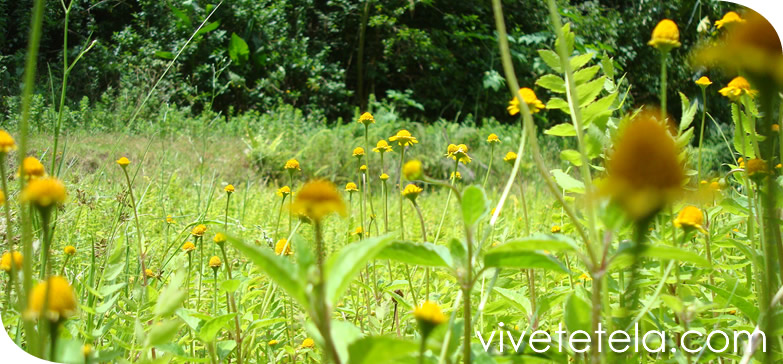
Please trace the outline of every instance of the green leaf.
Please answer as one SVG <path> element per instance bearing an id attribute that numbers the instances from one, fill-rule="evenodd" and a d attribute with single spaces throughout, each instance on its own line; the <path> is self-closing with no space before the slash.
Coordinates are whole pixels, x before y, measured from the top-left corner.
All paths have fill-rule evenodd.
<path id="1" fill-rule="evenodd" d="M 547 102 L 546 107 L 548 109 L 559 109 L 568 114 L 570 114 L 570 110 L 567 101 L 563 100 L 562 98 L 554 97 Z"/>
<path id="2" fill-rule="evenodd" d="M 480 186 L 473 185 L 464 189 L 462 199 L 462 214 L 464 223 L 468 226 L 472 226 L 477 223 L 479 219 L 483 218 L 489 211 L 489 204 L 484 191 Z"/>
<path id="3" fill-rule="evenodd" d="M 509 302 L 512 306 L 521 311 L 529 316 L 531 308 L 529 299 L 517 291 L 500 287 L 495 287 L 494 289 L 498 294 Z"/>
<path id="4" fill-rule="evenodd" d="M 691 104 L 685 94 L 681 92 L 679 94 L 681 99 L 682 111 L 682 115 L 679 126 L 679 131 L 681 132 L 689 127 L 693 121 L 696 113 L 698 104 L 696 103 Z"/>
<path id="5" fill-rule="evenodd" d="M 228 237 L 228 241 L 241 253 L 251 261 L 301 305 L 305 311 L 310 307 L 309 302 L 306 298 L 304 287 L 304 280 L 297 274 L 298 270 L 291 262 L 284 257 L 278 256 L 270 249 L 263 249 L 254 245 L 251 245 L 232 237 Z"/>
<path id="6" fill-rule="evenodd" d="M 225 291 L 229 293 L 233 293 L 234 292 L 239 288 L 240 282 L 238 279 L 233 279 L 231 280 L 227 280 L 220 283 L 220 287 Z"/>
<path id="7" fill-rule="evenodd" d="M 565 85 L 565 81 L 560 77 L 552 74 L 547 74 L 538 79 L 535 83 L 537 85 L 544 88 L 556 93 L 565 93 L 566 89 Z"/>
<path id="8" fill-rule="evenodd" d="M 377 337 L 370 336 L 356 341 L 349 346 L 348 351 L 351 364 L 372 364 L 395 363 L 400 359 L 415 353 L 419 346 L 413 341 L 381 336 Z"/>
<path id="9" fill-rule="evenodd" d="M 326 276 L 326 300 L 331 304 L 339 301 L 355 277 L 365 266 L 367 262 L 373 258 L 389 244 L 393 239 L 393 234 L 388 234 L 381 236 L 367 239 L 344 246 L 340 251 L 330 257 L 326 264 L 325 270 Z"/>
<path id="10" fill-rule="evenodd" d="M 556 72 L 562 73 L 562 68 L 560 63 L 560 59 L 556 52 L 547 49 L 538 50 L 539 55 L 544 62 L 546 64 Z"/>
<path id="11" fill-rule="evenodd" d="M 613 104 L 617 97 L 618 93 L 613 93 L 597 100 L 586 107 L 582 109 L 583 122 L 585 126 L 588 126 L 597 120 L 603 117 L 609 117 L 617 109 L 612 107 Z"/>
<path id="12" fill-rule="evenodd" d="M 582 164 L 581 154 L 578 151 L 570 149 L 567 149 L 560 152 L 560 158 L 565 161 L 569 162 L 575 166 L 581 166 Z"/>
<path id="13" fill-rule="evenodd" d="M 510 253 L 526 251 L 536 251 L 563 252 L 571 252 L 577 250 L 576 242 L 571 238 L 565 235 L 559 234 L 539 234 L 523 238 L 510 240 L 503 244 L 491 249 L 490 252 L 497 253 L 509 252 Z"/>
<path id="14" fill-rule="evenodd" d="M 745 314 L 751 322 L 755 323 L 759 317 L 759 310 L 754 303 L 749 302 L 737 295 L 733 287 L 727 287 L 729 290 L 708 284 L 704 284 L 705 287 L 712 291 L 728 303 L 736 306 L 738 310 Z M 735 284 L 739 284 L 737 281 Z"/>
<path id="15" fill-rule="evenodd" d="M 246 42 L 240 37 L 236 33 L 232 33 L 230 42 L 228 50 L 229 50 L 229 55 L 232 61 L 240 65 L 244 64 L 248 60 L 249 54 L 249 48 Z"/>
<path id="16" fill-rule="evenodd" d="M 170 320 L 154 324 L 146 337 L 145 347 L 150 347 L 167 343 L 171 341 L 176 335 L 182 324 L 179 320 Z"/>
<path id="17" fill-rule="evenodd" d="M 566 301 L 564 311 L 564 320 L 568 331 L 573 332 L 577 330 L 582 330 L 588 332 L 590 331 L 591 323 L 591 303 L 585 300 L 575 293 L 571 293 Z"/>
<path id="18" fill-rule="evenodd" d="M 452 257 L 448 250 L 445 246 L 441 246 L 430 243 L 416 243 L 405 241 L 394 241 L 383 249 L 378 255 L 377 259 L 390 259 L 414 265 L 445 267 L 449 267 L 453 265 Z"/>
<path id="19" fill-rule="evenodd" d="M 584 107 L 593 102 L 603 89 L 606 78 L 605 75 L 587 83 L 577 86 L 576 90 L 578 94 L 579 100 L 579 106 Z"/>
<path id="20" fill-rule="evenodd" d="M 601 63 L 602 70 L 605 75 L 610 79 L 614 79 L 615 71 L 613 59 L 609 57 L 605 52 L 602 56 Z"/>
<path id="21" fill-rule="evenodd" d="M 127 285 L 127 283 L 122 282 L 124 283 L 119 283 L 111 285 L 101 287 L 99 291 L 100 297 L 98 297 L 102 299 L 107 296 L 110 296 L 118 291 Z"/>
<path id="22" fill-rule="evenodd" d="M 95 308 L 96 313 L 99 314 L 103 314 L 107 312 L 116 303 L 121 295 L 120 293 L 116 294 L 111 298 L 107 300 L 104 300 L 103 304 Z"/>
<path id="23" fill-rule="evenodd" d="M 217 343 L 216 346 L 218 358 L 220 362 L 224 362 L 225 358 L 236 348 L 236 340 L 225 340 Z"/>
<path id="24" fill-rule="evenodd" d="M 173 60 L 175 56 L 172 52 L 164 51 L 157 51 L 156 53 L 155 51 L 155 56 L 161 58 L 169 60 Z"/>
<path id="25" fill-rule="evenodd" d="M 593 57 L 593 53 L 587 53 L 579 55 L 578 55 L 571 57 L 570 61 L 572 70 L 576 71 L 579 70 L 589 62 Z"/>
<path id="26" fill-rule="evenodd" d="M 539 251 L 520 250 L 512 251 L 507 250 L 503 251 L 496 248 L 488 251 L 484 257 L 484 263 L 486 267 L 510 268 L 525 269 L 542 269 L 560 272 L 567 273 L 567 269 L 557 259 L 550 255 Z"/>
<path id="27" fill-rule="evenodd" d="M 175 271 L 169 284 L 164 288 L 157 301 L 154 312 L 158 316 L 167 316 L 173 314 L 177 308 L 179 308 L 182 303 L 187 297 L 187 289 L 182 289 L 183 284 L 187 274 L 184 268 L 180 268 Z"/>
<path id="28" fill-rule="evenodd" d="M 558 185 L 566 191 L 575 193 L 584 194 L 585 190 L 584 183 L 572 177 L 559 169 L 555 169 L 550 172 Z"/>
<path id="29" fill-rule="evenodd" d="M 212 31 L 216 29 L 217 29 L 220 24 L 220 23 L 219 19 L 218 21 L 211 22 L 205 25 L 196 33 L 194 37 L 197 37 L 201 35 Z"/>
<path id="30" fill-rule="evenodd" d="M 563 137 L 570 136 L 576 136 L 576 131 L 572 123 L 562 123 L 555 126 L 543 132 L 548 135 L 559 136 Z"/>
<path id="31" fill-rule="evenodd" d="M 585 68 L 574 73 L 574 80 L 577 85 L 579 85 L 592 79 L 593 79 L 600 69 L 600 66 L 597 65 Z"/>
<path id="32" fill-rule="evenodd" d="M 200 329 L 198 333 L 198 338 L 205 343 L 209 343 L 215 340 L 215 338 L 221 329 L 227 326 L 227 324 L 237 315 L 234 313 L 228 314 L 216 317 L 206 322 Z"/>
<path id="33" fill-rule="evenodd" d="M 710 267 L 711 265 L 707 259 L 696 253 L 683 249 L 675 247 L 662 245 L 654 245 L 646 248 L 641 254 L 643 257 L 655 258 L 663 260 L 675 260 L 683 262 L 688 262 L 700 267 Z"/>

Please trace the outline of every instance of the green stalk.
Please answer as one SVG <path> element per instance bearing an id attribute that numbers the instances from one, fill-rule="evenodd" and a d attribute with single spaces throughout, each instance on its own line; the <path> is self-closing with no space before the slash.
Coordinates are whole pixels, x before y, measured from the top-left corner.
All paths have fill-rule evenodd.
<path id="1" fill-rule="evenodd" d="M 445 203 L 443 212 L 432 244 L 436 244 L 439 238 L 445 218 L 445 217 L 449 210 L 448 209 L 450 201 L 453 191 L 454 190 L 450 189 Z M 458 158 L 455 162 L 455 167 L 453 172 L 453 176 L 450 180 L 450 185 L 453 186 L 456 182 L 456 174 L 458 170 L 459 162 Z"/>
<path id="2" fill-rule="evenodd" d="M 667 63 L 669 51 L 661 51 L 661 81 L 660 85 L 661 113 L 661 121 L 665 121 L 667 118 Z"/>
<path id="3" fill-rule="evenodd" d="M 365 139 L 366 151 L 365 149 L 366 159 L 367 170 L 365 173 L 367 176 L 371 175 L 370 171 L 371 171 L 370 161 L 369 154 L 371 150 L 369 142 L 368 131 L 369 125 L 365 125 Z M 367 195 L 371 197 L 369 199 L 370 211 L 370 215 L 375 215 L 373 202 L 372 199 L 371 184 L 368 179 L 366 183 Z"/>
<path id="4" fill-rule="evenodd" d="M 400 155 L 399 178 L 399 205 L 400 227 L 400 232 L 401 240 L 405 240 L 404 231 L 404 225 L 403 204 L 403 198 L 402 192 L 404 188 L 403 185 L 403 181 L 402 168 L 404 163 L 405 147 L 406 146 L 400 145 L 401 151 Z"/>
<path id="5" fill-rule="evenodd" d="M 482 184 L 482 188 L 486 190 L 486 186 L 491 169 L 494 158 L 494 155 L 495 143 L 490 143 L 490 159 L 488 164 L 487 171 L 485 175 L 484 180 Z"/>
<path id="6" fill-rule="evenodd" d="M 282 198 L 279 209 L 278 214 L 276 221 L 275 227 L 274 242 L 275 243 L 278 241 L 279 237 L 279 225 L 281 218 L 284 202 L 287 196 L 285 194 Z"/>
<path id="7" fill-rule="evenodd" d="M 704 136 L 704 132 L 706 117 L 707 100 L 706 97 L 706 87 L 701 87 L 703 104 L 702 120 L 701 121 L 699 141 L 698 152 L 698 165 L 697 184 L 699 184 L 701 180 L 702 172 L 702 148 Z"/>
<path id="8" fill-rule="evenodd" d="M 331 324 L 330 309 L 327 300 L 326 280 L 325 271 L 325 254 L 321 221 L 316 219 L 314 222 L 316 246 L 317 263 L 319 279 L 318 286 L 319 290 L 318 295 L 321 297 L 315 301 L 320 305 L 318 310 L 320 314 L 318 326 L 326 347 L 325 350 L 324 362 L 328 362 L 329 357 L 337 364 L 341 364 L 340 358 L 336 349 L 331 330 Z"/>
<path id="9" fill-rule="evenodd" d="M 422 236 L 422 242 L 426 244 L 427 242 L 427 236 L 425 222 L 421 209 L 415 199 L 412 199 L 411 201 L 418 215 L 420 221 Z M 425 294 L 424 301 L 429 300 L 430 292 L 430 268 L 426 266 L 425 271 L 425 279 L 426 283 L 425 288 Z"/>

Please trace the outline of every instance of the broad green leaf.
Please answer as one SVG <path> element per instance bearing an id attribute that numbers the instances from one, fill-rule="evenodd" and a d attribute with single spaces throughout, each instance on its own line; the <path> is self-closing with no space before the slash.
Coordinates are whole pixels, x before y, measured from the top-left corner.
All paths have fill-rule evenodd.
<path id="1" fill-rule="evenodd" d="M 484 255 L 484 263 L 486 267 L 510 268 L 525 269 L 542 269 L 560 272 L 567 273 L 567 269 L 555 258 L 548 254 L 538 251 L 521 250 L 515 251 L 506 251 L 491 249 Z"/>
<path id="2" fill-rule="evenodd" d="M 565 81 L 560 77 L 552 74 L 547 74 L 538 79 L 535 84 L 556 93 L 565 93 L 566 89 L 565 85 Z"/>
<path id="3" fill-rule="evenodd" d="M 684 312 L 684 305 L 682 301 L 678 297 L 666 294 L 662 294 L 660 297 L 664 304 L 670 308 L 674 312 L 678 314 Z"/>
<path id="4" fill-rule="evenodd" d="M 550 172 L 558 185 L 566 191 L 576 193 L 583 194 L 585 191 L 585 187 L 583 182 L 576 179 L 567 174 L 559 169 L 555 169 Z"/>
<path id="5" fill-rule="evenodd" d="M 180 308 L 175 311 L 175 314 L 187 324 L 192 330 L 196 330 L 201 324 L 204 320 L 200 318 L 193 312 L 184 308 Z"/>
<path id="6" fill-rule="evenodd" d="M 593 57 L 593 53 L 586 53 L 584 54 L 578 55 L 571 57 L 570 61 L 571 65 L 571 69 L 574 71 L 578 71 L 579 70 L 587 64 Z"/>
<path id="7" fill-rule="evenodd" d="M 306 298 L 304 288 L 304 279 L 297 275 L 298 270 L 286 257 L 276 256 L 271 249 L 262 249 L 254 245 L 251 245 L 229 236 L 228 241 L 241 253 L 251 261 L 302 306 L 305 311 L 309 308 L 309 302 Z"/>
<path id="8" fill-rule="evenodd" d="M 738 296 L 732 287 L 726 287 L 727 289 L 722 288 L 708 284 L 704 284 L 704 286 L 719 296 L 730 305 L 735 305 L 751 322 L 755 323 L 759 317 L 759 310 L 756 304 L 750 302 Z M 739 284 L 737 281 L 735 284 Z"/>
<path id="9" fill-rule="evenodd" d="M 463 264 L 466 262 L 467 256 L 466 247 L 463 241 L 455 238 L 452 238 L 449 243 L 449 251 L 455 265 L 455 266 Z"/>
<path id="10" fill-rule="evenodd" d="M 559 56 L 554 51 L 546 49 L 541 49 L 543 50 L 538 50 L 539 55 L 544 62 L 546 64 L 552 69 L 556 72 L 562 73 L 562 69 Z"/>
<path id="11" fill-rule="evenodd" d="M 696 103 L 691 104 L 686 96 L 681 92 L 679 94 L 681 99 L 682 111 L 682 115 L 679 126 L 679 131 L 682 132 L 690 126 L 694 119 L 697 110 L 698 104 Z"/>
<path id="12" fill-rule="evenodd" d="M 602 56 L 601 63 L 602 70 L 605 75 L 610 79 L 614 79 L 615 71 L 613 59 L 609 57 L 605 52 Z"/>
<path id="13" fill-rule="evenodd" d="M 693 264 L 700 267 L 710 267 L 711 265 L 707 259 L 696 253 L 683 249 L 675 247 L 662 245 L 656 245 L 645 248 L 641 255 L 642 256 L 650 258 L 655 258 L 663 260 L 676 260 Z"/>
<path id="14" fill-rule="evenodd" d="M 576 166 L 581 166 L 582 164 L 581 154 L 578 151 L 570 149 L 567 149 L 560 152 L 560 158 L 565 161 L 567 161 Z"/>
<path id="15" fill-rule="evenodd" d="M 596 66 L 587 67 L 574 73 L 574 80 L 577 85 L 579 85 L 592 79 L 593 79 L 600 69 L 600 66 L 596 65 Z"/>
<path id="16" fill-rule="evenodd" d="M 489 211 L 489 204 L 484 191 L 480 186 L 473 185 L 463 189 L 462 204 L 462 214 L 464 223 L 469 226 L 473 226 L 477 221 L 485 216 Z"/>
<path id="17" fill-rule="evenodd" d="M 121 295 L 120 293 L 116 294 L 111 298 L 107 300 L 104 300 L 103 304 L 95 308 L 96 313 L 101 314 L 106 313 L 116 303 Z"/>
<path id="18" fill-rule="evenodd" d="M 225 362 L 225 358 L 236 348 L 236 340 L 225 340 L 217 343 L 216 346 L 218 358 L 220 362 Z"/>
<path id="19" fill-rule="evenodd" d="M 229 45 L 229 55 L 232 61 L 240 65 L 244 64 L 248 59 L 250 53 L 248 45 L 244 40 L 235 33 L 232 33 L 231 38 Z"/>
<path id="20" fill-rule="evenodd" d="M 529 299 L 517 291 L 500 287 L 495 287 L 494 290 L 509 302 L 512 306 L 529 316 L 531 308 Z"/>
<path id="21" fill-rule="evenodd" d="M 220 23 L 219 19 L 218 21 L 211 22 L 205 25 L 196 33 L 195 37 L 197 37 L 201 35 L 212 31 L 216 29 L 217 29 L 220 24 Z"/>
<path id="22" fill-rule="evenodd" d="M 187 273 L 184 268 L 180 268 L 175 271 L 169 284 L 162 291 L 156 303 L 155 310 L 155 315 L 160 316 L 167 316 L 173 314 L 176 309 L 179 308 L 182 303 L 187 297 L 188 290 L 182 288 Z"/>
<path id="23" fill-rule="evenodd" d="M 200 329 L 198 333 L 198 336 L 200 340 L 205 343 L 209 343 L 215 340 L 215 338 L 221 329 L 225 327 L 232 321 L 236 314 L 234 313 L 228 314 L 216 317 L 206 322 Z"/>
<path id="24" fill-rule="evenodd" d="M 426 242 L 424 243 L 416 243 L 405 241 L 394 241 L 383 249 L 378 255 L 377 259 L 390 259 L 414 265 L 428 266 L 449 267 L 453 265 L 452 257 L 448 250 L 445 246 L 441 246 Z"/>
<path id="25" fill-rule="evenodd" d="M 173 60 L 175 56 L 172 52 L 164 51 L 157 51 L 156 53 L 155 51 L 155 56 L 160 58 L 169 60 Z"/>
<path id="26" fill-rule="evenodd" d="M 103 297 L 110 296 L 118 291 L 127 285 L 127 283 L 122 282 L 124 283 L 119 283 L 111 285 L 101 287 L 99 291 L 100 296 L 99 298 L 103 299 Z"/>
<path id="27" fill-rule="evenodd" d="M 570 114 L 570 110 L 567 101 L 563 100 L 562 98 L 554 97 L 547 102 L 546 107 L 548 109 L 559 109 L 568 114 Z"/>
<path id="28" fill-rule="evenodd" d="M 584 107 L 593 102 L 603 89 L 606 77 L 602 76 L 590 82 L 577 86 L 576 88 L 579 100 L 579 106 Z"/>
<path id="29" fill-rule="evenodd" d="M 564 316 L 564 320 L 569 332 L 573 332 L 577 330 L 582 330 L 588 332 L 590 331 L 591 323 L 591 303 L 585 300 L 577 294 L 571 293 L 565 303 Z"/>
<path id="30" fill-rule="evenodd" d="M 611 94 L 599 99 L 582 109 L 583 122 L 585 126 L 588 126 L 600 118 L 611 116 L 616 109 L 612 107 L 617 97 L 618 93 L 613 93 Z M 600 124 L 605 124 L 605 122 Z"/>
<path id="31" fill-rule="evenodd" d="M 375 337 L 371 336 L 353 342 L 348 348 L 350 361 L 351 364 L 372 364 L 395 363 L 400 359 L 410 355 L 418 350 L 418 344 L 412 341 L 382 336 Z"/>
<path id="32" fill-rule="evenodd" d="M 372 259 L 393 240 L 393 234 L 388 234 L 381 236 L 367 239 L 344 246 L 340 251 L 330 257 L 326 263 L 325 271 L 327 280 L 326 287 L 327 302 L 332 303 L 338 302 L 355 277 L 365 266 L 368 261 Z"/>
<path id="33" fill-rule="evenodd" d="M 160 322 L 153 325 L 146 338 L 145 347 L 150 347 L 163 344 L 170 342 L 174 338 L 182 324 L 179 320 L 170 320 L 168 321 Z"/>
<path id="34" fill-rule="evenodd" d="M 573 239 L 565 235 L 559 234 L 540 234 L 518 239 L 512 239 L 503 244 L 491 249 L 490 252 L 497 253 L 507 252 L 511 253 L 518 252 L 535 251 L 562 252 L 569 252 L 577 250 L 577 246 Z"/>
<path id="35" fill-rule="evenodd" d="M 559 136 L 565 137 L 566 136 L 576 136 L 576 131 L 572 123 L 561 123 L 543 132 L 548 135 Z"/>
<path id="36" fill-rule="evenodd" d="M 237 279 L 231 279 L 233 280 L 228 280 L 220 282 L 220 287 L 225 291 L 229 293 L 233 293 L 234 292 L 238 289 L 240 285 L 240 281 Z"/>

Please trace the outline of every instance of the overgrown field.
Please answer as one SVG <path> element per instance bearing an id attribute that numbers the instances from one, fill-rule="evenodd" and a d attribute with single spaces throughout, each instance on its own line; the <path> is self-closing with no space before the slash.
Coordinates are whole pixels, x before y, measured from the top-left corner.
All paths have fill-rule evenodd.
<path id="1" fill-rule="evenodd" d="M 63 126 L 62 120 L 136 119 L 87 106 L 75 112 L 36 106 L 31 86 L 25 85 L 18 125 L 0 132 L 0 161 L 3 245 L 0 305 L 4 327 L 17 345 L 34 356 L 65 363 L 434 363 L 779 362 L 783 356 L 781 317 L 783 244 L 780 230 L 783 147 L 781 91 L 783 59 L 775 31 L 759 14 L 730 12 L 714 23 L 707 22 L 689 58 L 699 95 L 678 94 L 678 104 L 667 106 L 667 65 L 681 44 L 678 24 L 665 18 L 652 28 L 649 43 L 661 61 L 660 107 L 626 105 L 631 86 L 608 53 L 578 51 L 570 23 L 563 24 L 555 1 L 548 1 L 553 41 L 536 59 L 548 68 L 533 85 L 518 85 L 499 0 L 492 1 L 505 82 L 511 91 L 506 111 L 520 120 L 507 125 L 488 118 L 479 123 L 415 122 L 399 117 L 394 105 L 371 102 L 369 112 L 357 112 L 351 120 L 328 123 L 290 106 L 238 115 L 228 121 L 210 110 L 195 116 L 169 105 L 157 120 L 138 119 L 143 131 L 130 134 L 120 121 L 103 130 Z M 726 99 L 726 105 L 705 105 L 708 94 Z M 710 108 L 720 108 L 730 119 L 716 121 Z M 709 78 L 729 77 L 726 85 Z M 667 110 L 678 109 L 677 120 Z"/>

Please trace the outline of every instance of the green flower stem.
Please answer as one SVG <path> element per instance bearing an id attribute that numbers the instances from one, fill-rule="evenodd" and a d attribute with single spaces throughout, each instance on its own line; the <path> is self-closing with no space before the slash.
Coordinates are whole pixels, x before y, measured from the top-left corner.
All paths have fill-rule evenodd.
<path id="1" fill-rule="evenodd" d="M 316 300 L 316 304 L 320 306 L 316 310 L 319 314 L 317 325 L 324 341 L 325 346 L 325 350 L 324 362 L 328 362 L 329 357 L 337 364 L 341 364 L 332 335 L 331 328 L 331 310 L 327 301 L 326 280 L 324 259 L 325 261 L 325 254 L 321 221 L 316 219 L 314 222 L 316 246 L 317 264 L 319 281 L 317 287 L 320 298 Z"/>
<path id="2" fill-rule="evenodd" d="M 218 297 L 217 270 L 219 269 L 213 268 L 214 283 L 213 312 L 214 316 L 217 317 L 217 295 Z"/>
<path id="3" fill-rule="evenodd" d="M 425 222 L 420 206 L 417 203 L 415 199 L 412 199 L 411 202 L 417 212 L 420 221 L 422 236 L 422 242 L 426 244 L 427 242 L 427 236 Z M 426 266 L 425 271 L 425 279 L 426 283 L 425 288 L 425 295 L 424 299 L 425 301 L 429 300 L 430 292 L 430 268 Z"/>
<path id="4" fill-rule="evenodd" d="M 198 310 L 201 302 L 201 298 L 202 286 L 204 266 L 203 261 L 204 263 L 203 241 L 203 237 L 196 236 L 197 244 L 199 244 L 199 263 L 198 267 L 199 273 L 199 280 L 196 305 L 196 310 Z"/>
<path id="5" fill-rule="evenodd" d="M 698 152 L 698 166 L 697 179 L 696 183 L 699 184 L 702 179 L 702 154 L 704 134 L 705 127 L 707 102 L 706 95 L 706 87 L 702 86 L 701 89 L 702 93 L 703 107 L 702 118 L 701 122 L 699 139 Z"/>
<path id="6" fill-rule="evenodd" d="M 399 177 L 399 206 L 400 228 L 400 232 L 401 240 L 405 240 L 404 231 L 404 225 L 403 204 L 403 197 L 402 193 L 403 189 L 403 179 L 402 170 L 404 162 L 405 150 L 405 146 L 400 145 L 401 150 L 400 154 Z"/>
<path id="7" fill-rule="evenodd" d="M 486 189 L 486 186 L 491 169 L 494 158 L 495 143 L 493 142 L 494 143 L 490 143 L 490 157 L 487 169 L 482 186 L 483 189 Z"/>
<path id="8" fill-rule="evenodd" d="M 294 181 L 293 176 L 294 172 L 293 169 L 289 169 L 289 176 L 291 195 L 293 201 Z M 289 236 L 292 230 L 292 222 L 293 212 L 290 208 L 289 210 L 288 227 L 288 232 Z"/>
<path id="9" fill-rule="evenodd" d="M 669 52 L 668 50 L 666 51 L 661 51 L 660 55 L 661 63 L 661 72 L 660 79 L 661 77 L 660 88 L 661 115 L 661 121 L 665 121 L 667 117 L 667 63 Z"/>
<path id="10" fill-rule="evenodd" d="M 235 337 L 237 352 L 237 363 L 242 364 L 242 353 L 241 349 L 242 345 L 241 329 L 239 317 L 239 314 L 233 292 L 226 292 L 227 309 L 229 313 L 233 312 L 237 314 L 234 316 L 235 328 Z M 219 244 L 223 259 L 226 269 L 225 269 L 228 280 L 233 280 L 231 265 L 226 253 L 225 244 Z"/>
<path id="11" fill-rule="evenodd" d="M 456 182 L 456 174 L 458 170 L 459 160 L 455 160 L 455 165 L 453 175 L 450 179 L 450 186 L 452 187 L 449 191 L 444 207 L 443 212 L 432 244 L 436 244 L 439 238 L 445 218 L 449 210 L 449 206 L 453 191 L 453 187 Z"/>
<path id="12" fill-rule="evenodd" d="M 366 150 L 365 148 L 366 160 L 367 170 L 365 174 L 369 176 L 370 174 L 371 168 L 369 154 L 371 150 L 369 142 L 368 131 L 369 125 L 365 125 L 365 140 Z M 370 214 L 375 215 L 374 207 L 372 199 L 371 184 L 369 180 L 366 182 L 367 194 L 369 196 Z"/>
<path id="13" fill-rule="evenodd" d="M 134 214 L 134 218 L 136 226 L 138 238 L 138 243 L 139 259 L 140 263 L 143 286 L 147 287 L 147 278 L 145 273 L 146 269 L 145 264 L 145 253 L 143 249 L 143 242 L 142 231 L 138 216 L 138 209 L 135 200 L 131 181 L 129 175 L 127 171 L 127 167 L 123 166 L 122 165 L 122 169 L 125 176 L 128 187 L 128 193 L 131 200 L 132 205 Z M 142 289 L 141 299 L 142 305 L 144 301 L 144 294 Z"/>
<path id="14" fill-rule="evenodd" d="M 279 225 L 281 218 L 282 213 L 284 204 L 284 202 L 287 196 L 285 195 L 284 195 L 281 200 L 277 218 L 275 226 L 274 242 L 272 243 L 276 243 L 279 239 Z"/>

